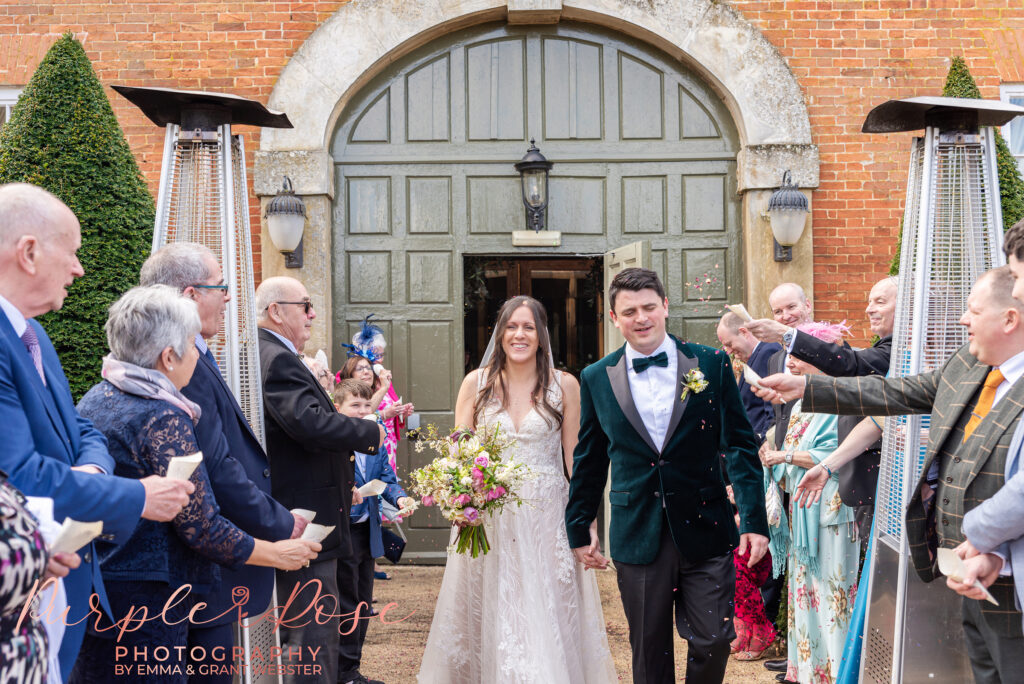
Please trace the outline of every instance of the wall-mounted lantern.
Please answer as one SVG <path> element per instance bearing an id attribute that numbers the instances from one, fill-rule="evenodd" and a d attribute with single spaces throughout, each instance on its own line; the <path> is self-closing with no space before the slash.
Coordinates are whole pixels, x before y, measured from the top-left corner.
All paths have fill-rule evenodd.
<path id="1" fill-rule="evenodd" d="M 302 240 L 306 214 L 306 209 L 301 199 L 294 193 L 290 179 L 285 175 L 282 188 L 268 203 L 265 213 L 269 235 L 275 247 L 284 254 L 286 268 L 301 268 L 303 263 Z"/>
<path id="2" fill-rule="evenodd" d="M 767 210 L 767 214 L 775 241 L 774 257 L 775 261 L 792 261 L 792 248 L 802 235 L 808 211 L 808 200 L 791 180 L 791 173 L 788 169 L 784 174 L 782 184 L 770 197 Z"/>
<path id="3" fill-rule="evenodd" d="M 545 218 L 548 201 L 548 183 L 549 171 L 554 165 L 544 157 L 536 146 L 535 141 L 531 138 L 529 149 L 522 159 L 514 165 L 521 177 L 522 200 L 526 211 L 526 217 L 527 229 L 537 232 L 545 229 Z"/>

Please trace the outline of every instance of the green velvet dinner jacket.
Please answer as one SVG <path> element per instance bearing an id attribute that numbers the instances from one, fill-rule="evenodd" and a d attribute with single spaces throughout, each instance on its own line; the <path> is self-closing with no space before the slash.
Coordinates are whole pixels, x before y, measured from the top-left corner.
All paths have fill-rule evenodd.
<path id="1" fill-rule="evenodd" d="M 581 423 L 566 513 L 566 527 L 571 548 L 590 545 L 588 526 L 595 519 L 611 465 L 610 509 L 610 554 L 615 561 L 636 564 L 652 563 L 659 549 L 663 520 L 667 522 L 676 547 L 687 561 L 696 562 L 727 553 L 739 543 L 731 505 L 727 498 L 721 463 L 724 454 L 740 517 L 740 532 L 768 535 L 761 468 L 755 436 L 744 410 L 728 356 L 719 350 L 674 339 L 677 349 L 677 384 L 664 449 L 657 450 L 633 402 L 628 381 L 624 346 L 584 369 L 581 376 Z M 681 400 L 684 376 L 692 369 L 700 369 L 709 385 L 700 393 L 690 392 Z"/>

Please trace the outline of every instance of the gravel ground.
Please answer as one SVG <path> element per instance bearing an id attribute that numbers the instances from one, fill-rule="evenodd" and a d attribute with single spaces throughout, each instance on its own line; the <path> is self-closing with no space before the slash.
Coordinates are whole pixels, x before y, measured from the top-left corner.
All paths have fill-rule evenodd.
<path id="1" fill-rule="evenodd" d="M 386 625 L 376 621 L 370 623 L 367 639 L 363 654 L 363 675 L 392 684 L 414 684 L 429 630 L 433 609 L 443 573 L 443 567 L 427 566 L 394 566 L 384 564 L 393 579 L 389 581 L 378 581 L 375 585 L 378 610 L 390 602 L 398 604 L 385 616 L 390 622 L 409 615 L 404 621 Z M 632 681 L 627 625 L 620 603 L 613 572 L 605 571 L 598 574 L 609 641 L 620 681 Z M 726 683 L 774 683 L 775 675 L 764 669 L 761 662 L 746 663 L 730 660 L 725 679 Z M 677 681 L 684 681 L 686 644 L 676 636 Z"/>

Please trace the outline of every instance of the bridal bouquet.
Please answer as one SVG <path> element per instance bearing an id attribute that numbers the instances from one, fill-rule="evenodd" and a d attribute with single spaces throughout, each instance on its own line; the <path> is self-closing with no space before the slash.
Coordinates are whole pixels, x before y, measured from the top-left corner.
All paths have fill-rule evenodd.
<path id="1" fill-rule="evenodd" d="M 413 491 L 421 497 L 422 504 L 426 506 L 437 505 L 445 518 L 460 527 L 454 548 L 457 553 L 469 552 L 474 559 L 481 553 L 486 554 L 490 549 L 483 523 L 484 514 L 491 514 L 511 504 L 521 505 L 522 500 L 517 491 L 520 485 L 529 475 L 529 468 L 511 458 L 501 457 L 515 441 L 503 435 L 498 425 L 476 433 L 462 428 L 447 436 L 439 434 L 434 425 L 429 425 L 425 434 L 421 434 L 416 443 L 417 453 L 429 447 L 439 455 L 430 463 L 411 473 Z"/>

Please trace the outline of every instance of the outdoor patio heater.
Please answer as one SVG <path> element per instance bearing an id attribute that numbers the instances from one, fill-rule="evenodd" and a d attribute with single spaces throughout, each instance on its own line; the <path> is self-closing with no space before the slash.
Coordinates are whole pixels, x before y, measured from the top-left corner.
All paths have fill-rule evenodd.
<path id="1" fill-rule="evenodd" d="M 112 86 L 119 93 L 141 109 L 150 120 L 166 129 L 154 228 L 153 251 L 172 242 L 195 242 L 210 248 L 220 262 L 231 294 L 222 331 L 208 343 L 223 376 L 237 399 L 256 436 L 264 443 L 264 422 L 258 350 L 248 194 L 243 138 L 231 131 L 232 124 L 291 129 L 287 115 L 267 110 L 261 103 L 226 94 L 158 88 Z M 245 652 L 241 681 L 248 683 L 279 682 L 279 676 L 261 673 L 266 661 L 252 662 L 250 656 L 254 647 L 266 654 L 271 646 L 279 646 L 279 636 L 272 628 L 272 622 L 255 617 L 243 625 L 237 637 Z M 250 610 L 261 610 L 262 606 L 250 606 Z"/>
<path id="2" fill-rule="evenodd" d="M 1004 264 L 1003 231 L 993 129 L 1024 113 L 1024 108 L 999 102 L 943 97 L 919 97 L 889 101 L 871 110 L 862 128 L 865 133 L 889 133 L 924 129 L 924 136 L 912 138 L 901 249 L 899 290 L 890 372 L 893 376 L 910 376 L 937 368 L 967 341 L 966 329 L 958 324 L 973 282 L 987 269 Z M 885 427 L 875 513 L 874 551 L 869 561 L 869 586 L 858 589 L 870 592 L 859 681 L 866 684 L 973 681 L 962 633 L 961 598 L 939 580 L 926 584 L 920 580 L 910 562 L 903 515 L 923 466 L 930 417 L 917 415 L 888 418 Z"/>

